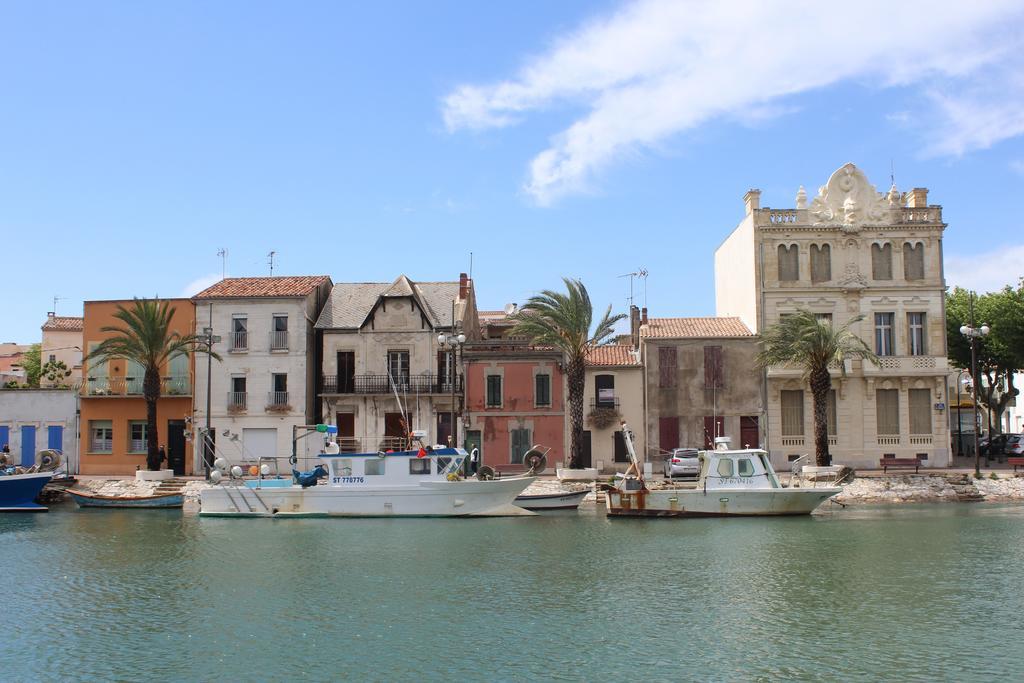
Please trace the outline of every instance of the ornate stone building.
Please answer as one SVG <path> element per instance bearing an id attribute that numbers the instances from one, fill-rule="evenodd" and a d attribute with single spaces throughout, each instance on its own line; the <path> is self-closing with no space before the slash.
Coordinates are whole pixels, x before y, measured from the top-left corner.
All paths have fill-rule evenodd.
<path id="1" fill-rule="evenodd" d="M 756 333 L 801 307 L 842 324 L 858 314 L 865 317 L 852 327 L 881 358 L 881 366 L 848 360 L 845 375 L 835 370 L 829 414 L 830 451 L 837 463 L 876 467 L 881 456 L 923 457 L 927 466 L 948 466 L 950 456 L 945 379 L 949 372 L 946 357 L 942 237 L 944 229 L 941 206 L 927 204 L 927 189 L 917 188 L 901 193 L 895 186 L 880 194 L 857 167 L 849 163 L 834 172 L 810 204 L 803 186 L 797 192 L 795 209 L 760 208 L 760 190 L 751 190 L 745 195 L 746 215 L 715 253 L 717 314 L 738 317 Z M 813 449 L 812 396 L 798 369 L 772 367 L 766 373 L 764 389 L 767 409 L 766 441 L 777 466 Z"/>

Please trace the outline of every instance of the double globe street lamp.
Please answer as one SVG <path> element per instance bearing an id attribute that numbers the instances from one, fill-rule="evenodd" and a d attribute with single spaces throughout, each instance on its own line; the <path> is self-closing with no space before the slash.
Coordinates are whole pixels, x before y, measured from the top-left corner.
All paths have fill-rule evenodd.
<path id="1" fill-rule="evenodd" d="M 979 327 L 974 327 L 974 300 L 972 292 L 970 299 L 970 325 L 964 325 L 960 327 L 960 333 L 969 340 L 971 347 L 971 372 L 973 388 L 974 436 L 975 464 L 975 478 L 980 478 L 979 422 L 978 400 L 980 385 L 977 370 L 977 341 L 990 333 L 989 325 L 983 324 Z M 989 466 L 989 458 L 986 454 L 986 466 Z"/>
<path id="2" fill-rule="evenodd" d="M 437 338 L 438 343 L 441 348 L 449 352 L 449 361 L 447 365 L 447 378 L 440 378 L 442 382 L 447 379 L 451 388 L 451 429 L 450 438 L 452 447 L 458 447 L 456 412 L 456 365 L 457 353 L 466 341 L 466 336 L 461 333 L 440 333 Z"/>

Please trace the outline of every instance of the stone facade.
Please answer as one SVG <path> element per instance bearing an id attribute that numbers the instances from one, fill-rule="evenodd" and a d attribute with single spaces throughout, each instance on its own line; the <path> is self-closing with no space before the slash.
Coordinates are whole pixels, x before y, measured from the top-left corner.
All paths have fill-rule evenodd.
<path id="1" fill-rule="evenodd" d="M 927 466 L 947 466 L 950 458 L 946 387 L 947 373 L 942 256 L 942 206 L 927 205 L 927 190 L 918 188 L 902 193 L 894 186 L 886 193 L 878 193 L 859 169 L 849 163 L 836 171 L 810 204 L 801 186 L 793 209 L 761 208 L 758 189 L 745 194 L 746 216 L 715 253 L 717 314 L 739 316 L 755 333 L 778 321 L 779 317 L 803 307 L 842 324 L 858 314 L 866 317 L 852 328 L 881 356 L 881 367 L 848 360 L 845 374 L 834 372 L 834 435 L 830 437 L 830 451 L 837 463 L 876 467 L 881 456 L 924 457 Z M 767 403 L 767 445 L 777 466 L 798 455 L 813 452 L 812 404 L 809 389 L 796 369 L 774 367 L 765 372 Z"/>

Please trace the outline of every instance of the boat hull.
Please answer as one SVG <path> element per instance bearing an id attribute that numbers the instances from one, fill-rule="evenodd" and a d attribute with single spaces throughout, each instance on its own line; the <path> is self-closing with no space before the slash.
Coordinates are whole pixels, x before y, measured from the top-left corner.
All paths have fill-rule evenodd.
<path id="1" fill-rule="evenodd" d="M 520 495 L 514 500 L 514 504 L 525 509 L 533 511 L 577 509 L 590 490 L 585 489 L 581 491 L 552 493 L 554 494 Z"/>
<path id="2" fill-rule="evenodd" d="M 87 494 L 70 489 L 66 491 L 80 507 L 115 508 L 149 509 L 160 508 L 183 508 L 184 494 L 174 494 L 140 497 L 118 497 Z"/>
<path id="3" fill-rule="evenodd" d="M 511 505 L 514 499 L 534 481 L 534 476 L 483 481 L 474 480 L 421 482 L 417 485 L 358 487 L 317 486 L 304 489 L 298 486 L 254 488 L 243 486 L 221 486 L 205 489 L 200 494 L 200 516 L 289 518 L 294 517 L 452 517 L 530 514 Z"/>
<path id="4" fill-rule="evenodd" d="M 665 489 L 629 492 L 609 491 L 606 496 L 606 508 L 608 516 L 679 517 L 779 516 L 809 514 L 820 505 L 843 490 L 838 487 L 821 487 L 817 488 L 751 489 L 723 489 L 706 491 L 702 489 Z"/>
<path id="5" fill-rule="evenodd" d="M 0 476 L 0 512 L 45 512 L 48 508 L 34 502 L 43 488 L 52 478 L 53 472 L 37 473 Z"/>

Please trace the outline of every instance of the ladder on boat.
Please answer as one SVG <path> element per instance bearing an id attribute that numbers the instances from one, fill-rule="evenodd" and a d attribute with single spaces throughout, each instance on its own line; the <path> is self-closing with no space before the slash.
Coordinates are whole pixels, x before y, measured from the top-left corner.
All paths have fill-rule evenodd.
<path id="1" fill-rule="evenodd" d="M 271 510 L 266 504 L 255 489 L 250 488 L 243 483 L 240 485 L 236 484 L 223 486 L 225 493 L 238 513 L 246 512 L 249 514 L 258 513 L 258 510 L 249 502 L 247 494 L 251 493 L 256 500 L 267 514 L 271 514 Z M 230 491 L 235 488 L 238 493 L 238 497 L 248 510 L 243 511 L 235 497 Z"/>

